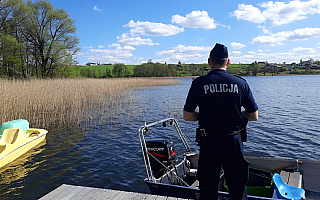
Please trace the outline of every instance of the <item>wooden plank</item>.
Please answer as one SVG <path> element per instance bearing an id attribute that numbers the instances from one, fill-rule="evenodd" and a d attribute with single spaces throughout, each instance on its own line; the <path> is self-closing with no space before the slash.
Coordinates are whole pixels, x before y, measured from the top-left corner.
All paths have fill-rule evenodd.
<path id="1" fill-rule="evenodd" d="M 49 200 L 54 197 L 58 194 L 61 193 L 69 187 L 69 185 L 64 184 L 60 186 L 46 195 L 40 198 L 39 200 Z"/>
<path id="2" fill-rule="evenodd" d="M 178 200 L 178 198 L 176 197 L 168 197 L 167 200 Z"/>
<path id="3" fill-rule="evenodd" d="M 109 191 L 104 189 L 96 188 L 91 188 L 90 192 L 88 193 L 86 193 L 88 194 L 79 200 L 100 200 L 104 199 L 105 195 L 106 197 Z"/>
<path id="4" fill-rule="evenodd" d="M 107 191 L 108 191 L 107 195 L 103 198 L 105 199 L 115 199 L 119 193 L 120 191 L 108 189 Z"/>
<path id="5" fill-rule="evenodd" d="M 130 192 L 124 191 L 120 191 L 122 192 L 117 193 L 116 197 L 115 195 L 113 199 L 115 200 L 119 200 L 130 199 L 130 200 L 135 198 L 137 195 L 137 193 Z"/>
<path id="6" fill-rule="evenodd" d="M 147 200 L 156 200 L 157 196 L 155 195 L 149 195 L 144 199 Z"/>
<path id="7" fill-rule="evenodd" d="M 156 200 L 167 200 L 167 197 L 165 196 L 158 196 L 157 195 Z"/>
<path id="8" fill-rule="evenodd" d="M 138 195 L 132 200 L 142 200 L 146 199 L 146 198 L 149 194 L 138 193 Z"/>
<path id="9" fill-rule="evenodd" d="M 58 194 L 54 197 L 49 200 L 59 200 L 57 199 L 64 200 L 68 200 L 73 199 L 74 196 L 82 190 L 83 190 L 83 187 L 79 186 L 74 186 L 68 185 L 68 188 L 62 192 Z"/>
<path id="10" fill-rule="evenodd" d="M 77 187 L 81 187 L 81 189 L 78 193 L 74 194 L 75 195 L 71 198 L 76 199 L 84 199 L 84 198 L 87 194 L 91 192 L 91 188 L 86 187 L 76 186 Z"/>
<path id="11" fill-rule="evenodd" d="M 123 191 L 108 189 L 93 188 L 91 187 L 76 186 L 63 184 L 51 192 L 39 199 L 42 200 L 104 200 L 108 199 L 113 200 L 184 200 L 179 198 L 154 195 L 150 194 L 144 194 L 140 193 Z"/>
<path id="12" fill-rule="evenodd" d="M 63 185 L 54 190 L 45 196 L 40 199 L 43 200 L 47 200 L 64 199 L 69 199 L 83 188 L 79 187 L 77 187 L 69 185 L 63 184 Z"/>

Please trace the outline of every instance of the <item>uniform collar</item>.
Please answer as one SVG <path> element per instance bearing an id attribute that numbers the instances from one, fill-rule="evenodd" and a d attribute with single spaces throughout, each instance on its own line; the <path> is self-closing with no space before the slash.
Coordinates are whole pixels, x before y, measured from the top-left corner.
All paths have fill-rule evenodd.
<path id="1" fill-rule="evenodd" d="M 208 73 L 211 74 L 224 73 L 228 72 L 227 71 L 223 69 L 216 69 L 212 70 Z"/>

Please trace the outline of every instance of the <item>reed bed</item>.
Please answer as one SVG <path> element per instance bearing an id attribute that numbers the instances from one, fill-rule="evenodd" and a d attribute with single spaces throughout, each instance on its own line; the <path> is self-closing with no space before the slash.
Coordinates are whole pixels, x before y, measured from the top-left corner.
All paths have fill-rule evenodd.
<path id="1" fill-rule="evenodd" d="M 89 124 L 93 121 L 98 119 L 101 123 L 115 123 L 120 120 L 119 116 L 125 112 L 127 120 L 139 112 L 133 106 L 136 102 L 135 98 L 131 95 L 130 90 L 134 88 L 150 86 L 177 84 L 177 81 L 167 79 L 145 78 L 123 78 L 121 79 L 63 79 L 19 80 L 0 80 L 1 95 L 0 104 L 0 118 L 2 122 L 17 119 L 27 119 L 30 123 L 32 127 L 44 128 L 80 124 Z"/>

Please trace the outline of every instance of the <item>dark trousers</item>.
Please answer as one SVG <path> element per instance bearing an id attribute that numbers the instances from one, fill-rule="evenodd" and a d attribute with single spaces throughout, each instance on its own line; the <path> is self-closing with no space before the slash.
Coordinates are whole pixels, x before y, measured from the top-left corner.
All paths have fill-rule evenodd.
<path id="1" fill-rule="evenodd" d="M 206 138 L 201 140 L 200 145 L 200 150 L 199 165 L 197 177 L 199 179 L 200 195 L 200 200 L 214 200 L 218 199 L 218 184 L 220 175 L 221 167 L 222 166 L 226 180 L 229 192 L 229 196 L 230 200 L 247 200 L 246 186 L 248 179 L 249 174 L 248 171 L 248 161 L 244 158 L 243 149 L 243 145 L 241 139 L 239 135 L 234 136 L 221 136 Z"/>

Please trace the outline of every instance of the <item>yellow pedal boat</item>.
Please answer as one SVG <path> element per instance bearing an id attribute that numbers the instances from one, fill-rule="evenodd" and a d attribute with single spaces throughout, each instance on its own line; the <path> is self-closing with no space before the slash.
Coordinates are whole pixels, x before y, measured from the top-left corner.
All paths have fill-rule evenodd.
<path id="1" fill-rule="evenodd" d="M 29 128 L 29 122 L 23 118 L 16 120 L 5 122 L 0 125 L 0 168 L 13 161 L 40 143 L 45 140 L 48 131 L 43 129 Z"/>

